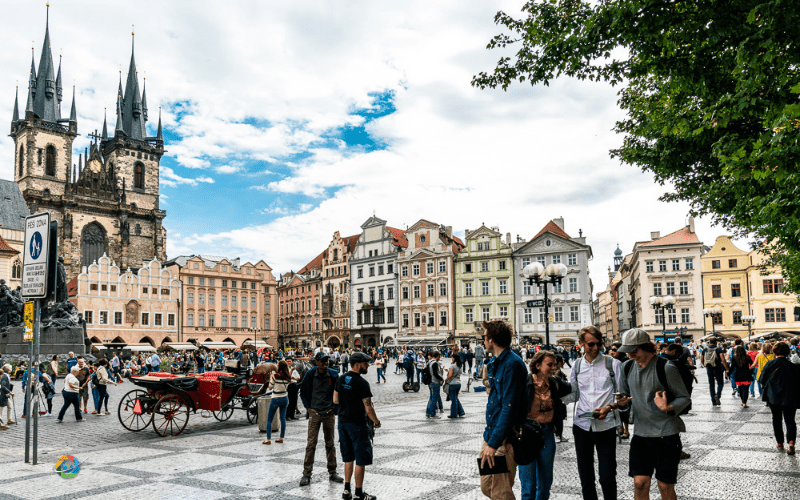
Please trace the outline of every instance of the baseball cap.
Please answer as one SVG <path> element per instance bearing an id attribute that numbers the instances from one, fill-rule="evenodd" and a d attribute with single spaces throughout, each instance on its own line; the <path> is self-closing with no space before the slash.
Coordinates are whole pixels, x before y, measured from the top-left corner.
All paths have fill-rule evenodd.
<path id="1" fill-rule="evenodd" d="M 627 330 L 622 337 L 623 342 L 617 351 L 624 353 L 632 353 L 641 345 L 649 343 L 651 340 L 649 334 L 644 330 L 637 328 Z"/>
<path id="2" fill-rule="evenodd" d="M 351 365 L 354 364 L 362 362 L 367 362 L 367 363 L 371 362 L 371 357 L 361 352 L 356 352 L 350 356 L 349 361 Z"/>
<path id="3" fill-rule="evenodd" d="M 319 351 L 314 357 L 315 361 L 326 361 L 329 359 L 329 355 L 323 351 Z"/>

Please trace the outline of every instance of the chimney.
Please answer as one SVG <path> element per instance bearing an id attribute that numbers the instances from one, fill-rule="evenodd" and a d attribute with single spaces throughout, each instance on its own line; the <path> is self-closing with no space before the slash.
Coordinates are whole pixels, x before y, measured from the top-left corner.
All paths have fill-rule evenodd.
<path id="1" fill-rule="evenodd" d="M 660 238 L 660 231 L 651 231 L 651 240 L 655 240 L 659 238 Z"/>
<path id="2" fill-rule="evenodd" d="M 469 231 L 470 233 L 469 229 L 465 229 L 465 241 L 469 236 Z"/>
<path id="3" fill-rule="evenodd" d="M 449 239 L 452 239 L 453 237 L 453 233 L 452 226 L 446 226 L 446 234 Z"/>
<path id="4" fill-rule="evenodd" d="M 507 245 L 511 245 L 511 233 L 509 232 L 507 232 L 506 237 L 506 243 Z"/>
<path id="5" fill-rule="evenodd" d="M 520 237 L 518 233 L 516 236 L 516 240 L 518 244 L 520 241 Z"/>
<path id="6" fill-rule="evenodd" d="M 695 221 L 694 217 L 689 217 L 689 222 L 688 226 L 689 228 L 689 232 L 693 234 L 695 233 Z"/>
<path id="7" fill-rule="evenodd" d="M 232 260 L 232 266 L 238 268 L 240 265 L 240 259 L 238 256 L 237 258 Z"/>
<path id="8" fill-rule="evenodd" d="M 562 230 L 564 230 L 564 221 L 563 216 L 561 217 L 552 219 L 552 223 L 553 222 Z"/>

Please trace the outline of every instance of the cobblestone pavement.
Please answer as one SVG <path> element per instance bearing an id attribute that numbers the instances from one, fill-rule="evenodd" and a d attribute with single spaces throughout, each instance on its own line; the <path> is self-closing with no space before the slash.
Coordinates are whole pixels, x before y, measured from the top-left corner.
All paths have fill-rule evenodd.
<path id="1" fill-rule="evenodd" d="M 306 437 L 306 420 L 288 422 L 285 444 L 261 445 L 263 437 L 238 411 L 230 421 L 222 423 L 193 414 L 183 435 L 161 439 L 149 428 L 137 434 L 123 430 L 116 417 L 116 404 L 120 397 L 133 388 L 130 382 L 111 388 L 112 415 L 99 417 L 87 413 L 85 423 L 78 424 L 68 415 L 63 424 L 56 424 L 54 417 L 41 419 L 39 466 L 23 464 L 24 423 L 0 434 L 0 468 L 3 480 L 0 498 L 21 499 L 128 497 L 155 499 L 189 498 L 210 499 L 341 499 L 341 485 L 327 482 L 322 438 L 316 453 L 315 475 L 310 486 L 299 488 Z M 375 385 L 372 369 L 370 375 L 378 414 L 384 424 L 375 437 L 375 463 L 367 469 L 365 490 L 383 500 L 442 499 L 474 500 L 482 498 L 475 464 L 484 425 L 485 393 L 461 393 L 467 419 L 426 420 L 424 414 L 427 386 L 418 393 L 404 393 L 400 387 L 405 376 L 387 374 L 388 384 Z M 743 410 L 727 384 L 720 407 L 711 406 L 705 374 L 698 371 L 700 383 L 695 385 L 692 414 L 685 418 L 688 430 L 681 438 L 691 458 L 682 462 L 677 490 L 679 498 L 731 499 L 770 498 L 799 499 L 800 459 L 776 452 L 768 410 L 757 397 Z M 557 444 L 553 500 L 580 499 L 580 493 L 573 441 Z M 627 441 L 617 445 L 619 498 L 633 499 L 632 481 L 627 475 Z M 73 479 L 61 479 L 53 470 L 56 459 L 63 453 L 73 454 L 81 463 L 81 472 Z M 56 396 L 56 409 L 60 408 L 61 398 Z M 651 498 L 659 498 L 654 487 Z"/>

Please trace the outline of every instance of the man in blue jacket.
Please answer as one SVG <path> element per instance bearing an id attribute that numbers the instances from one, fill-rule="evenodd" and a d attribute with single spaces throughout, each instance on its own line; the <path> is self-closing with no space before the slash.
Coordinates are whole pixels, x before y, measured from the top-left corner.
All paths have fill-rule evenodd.
<path id="1" fill-rule="evenodd" d="M 308 433 L 303 475 L 299 486 L 306 486 L 310 484 L 320 426 L 323 428 L 329 477 L 330 481 L 341 483 L 345 480 L 337 474 L 336 451 L 334 441 L 335 422 L 337 409 L 333 402 L 334 389 L 339 376 L 338 372 L 328 367 L 329 355 L 320 350 L 314 357 L 316 366 L 308 370 L 302 381 L 299 393 L 302 402 L 310 415 L 308 429 Z"/>
<path id="2" fill-rule="evenodd" d="M 512 489 L 516 473 L 512 444 L 506 444 L 506 438 L 511 434 L 513 425 L 521 425 L 528 413 L 526 387 L 528 373 L 524 363 L 520 357 L 509 349 L 512 337 L 511 327 L 502 320 L 484 321 L 484 342 L 487 352 L 495 357 L 493 362 L 488 365 L 489 394 L 486 409 L 486 424 L 480 456 L 482 466 L 494 467 L 496 454 L 505 454 L 508 472 L 481 476 L 481 489 L 484 495 L 495 500 L 511 500 L 515 499 Z"/>

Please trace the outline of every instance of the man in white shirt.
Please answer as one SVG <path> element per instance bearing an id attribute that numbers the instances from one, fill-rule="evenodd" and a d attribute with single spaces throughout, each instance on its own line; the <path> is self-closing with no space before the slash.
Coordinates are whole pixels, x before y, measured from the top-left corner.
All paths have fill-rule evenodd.
<path id="1" fill-rule="evenodd" d="M 614 393 L 619 391 L 618 386 L 622 376 L 621 363 L 617 360 L 602 354 L 603 341 L 601 332 L 594 326 L 588 326 L 581 329 L 579 333 L 580 343 L 586 354 L 576 360 L 570 375 L 572 393 L 564 398 L 565 402 L 577 401 L 573 429 L 577 461 L 583 496 L 584 500 L 597 500 L 594 466 L 594 451 L 597 450 L 600 485 L 606 500 L 617 499 L 616 468 L 616 430 L 619 425 L 618 417 L 608 408 L 616 401 Z"/>

